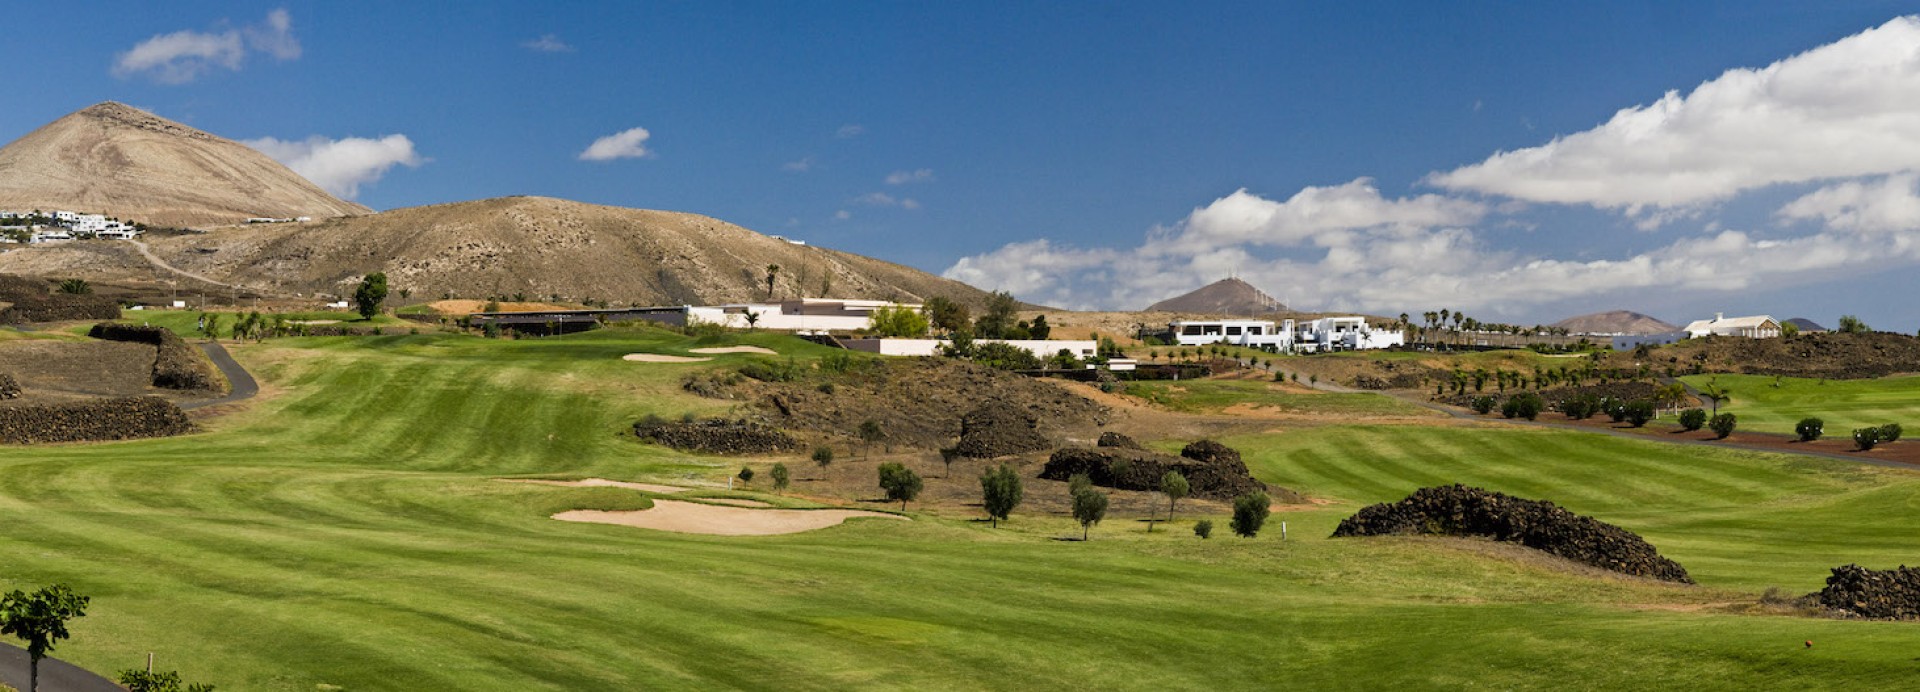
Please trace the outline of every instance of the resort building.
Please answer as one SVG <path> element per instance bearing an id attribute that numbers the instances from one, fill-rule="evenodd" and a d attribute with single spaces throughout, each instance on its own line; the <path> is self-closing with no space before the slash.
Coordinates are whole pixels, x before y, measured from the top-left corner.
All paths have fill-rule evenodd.
<path id="1" fill-rule="evenodd" d="M 1290 319 L 1279 322 L 1243 319 L 1211 320 L 1183 320 L 1169 323 L 1172 342 L 1184 346 L 1222 344 L 1285 352 L 1304 352 L 1381 349 L 1405 344 L 1405 335 L 1398 330 L 1378 329 L 1369 326 L 1363 316 L 1344 316 L 1323 318 L 1301 322 Z"/>
<path id="2" fill-rule="evenodd" d="M 1727 318 L 1722 313 L 1717 313 L 1713 320 L 1696 320 L 1687 325 L 1684 330 L 1692 339 L 1708 336 L 1723 336 L 1753 338 L 1776 338 L 1781 336 L 1781 327 L 1778 321 L 1767 315 Z"/>

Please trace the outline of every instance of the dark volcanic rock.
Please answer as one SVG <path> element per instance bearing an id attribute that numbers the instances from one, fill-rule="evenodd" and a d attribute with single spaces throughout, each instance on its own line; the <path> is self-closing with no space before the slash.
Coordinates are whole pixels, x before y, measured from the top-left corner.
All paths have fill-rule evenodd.
<path id="1" fill-rule="evenodd" d="M 120 315 L 120 304 L 112 298 L 95 294 L 77 295 L 51 292 L 48 282 L 18 276 L 0 275 L 0 305 L 0 324 L 10 324 L 99 319 L 117 319 Z"/>
<path id="2" fill-rule="evenodd" d="M 634 424 L 635 434 L 641 439 L 677 449 L 722 454 L 741 454 L 766 453 L 790 450 L 799 447 L 797 441 L 782 431 L 754 422 L 716 419 L 693 422 L 676 422 L 642 421 Z"/>
<path id="3" fill-rule="evenodd" d="M 1097 442 L 1097 447 L 1110 448 L 1143 449 L 1145 448 L 1129 436 L 1118 432 L 1106 431 L 1101 434 Z"/>
<path id="4" fill-rule="evenodd" d="M 1177 471 L 1189 481 L 1190 494 L 1195 497 L 1226 500 L 1255 491 L 1267 492 L 1278 501 L 1289 502 L 1299 500 L 1299 494 L 1283 488 L 1272 488 L 1250 476 L 1244 464 L 1223 459 L 1205 460 L 1177 457 L 1142 449 L 1118 447 L 1064 448 L 1053 453 L 1039 475 L 1044 479 L 1064 481 L 1076 474 L 1085 473 L 1095 485 L 1125 490 L 1156 491 L 1160 489 L 1160 480 L 1167 471 Z"/>
<path id="5" fill-rule="evenodd" d="M 1657 553 L 1656 549 L 1639 536 L 1617 526 L 1572 513 L 1549 502 L 1530 500 L 1462 485 L 1422 488 L 1400 502 L 1371 505 L 1339 523 L 1334 537 L 1412 534 L 1488 537 L 1498 541 L 1514 542 L 1574 561 L 1621 573 L 1681 583 L 1694 583 L 1683 567 Z"/>
<path id="6" fill-rule="evenodd" d="M 1180 455 L 1185 458 L 1211 465 L 1221 465 L 1237 470 L 1241 473 L 1249 475 L 1239 452 L 1220 443 L 1210 440 L 1198 440 L 1187 445 L 1182 449 Z"/>
<path id="7" fill-rule="evenodd" d="M 131 397 L 52 405 L 0 407 L 0 444 L 28 444 L 58 442 L 116 440 L 169 436 L 191 432 L 192 426 L 187 417 L 175 404 L 156 397 Z"/>
<path id="8" fill-rule="evenodd" d="M 1826 608 L 1849 615 L 1873 619 L 1920 619 L 1920 568 L 1909 568 L 1904 565 L 1892 570 L 1873 570 L 1852 564 L 1834 568 L 1823 589 L 1810 596 Z"/>
<path id="9" fill-rule="evenodd" d="M 1037 430 L 1038 421 L 1036 417 L 1005 402 L 995 401 L 982 405 L 962 417 L 960 439 L 954 449 L 961 457 L 978 458 L 991 458 L 1044 450 L 1053 447 L 1053 442 Z"/>
<path id="10" fill-rule="evenodd" d="M 164 327 L 101 322 L 90 329 L 89 336 L 97 339 L 149 344 L 157 348 L 153 371 L 153 385 L 160 388 L 182 390 L 224 391 L 224 381 L 200 351 Z"/>
<path id="11" fill-rule="evenodd" d="M 22 390 L 19 384 L 10 374 L 4 373 L 0 373 L 0 400 L 8 400 L 20 398 L 22 394 Z"/>

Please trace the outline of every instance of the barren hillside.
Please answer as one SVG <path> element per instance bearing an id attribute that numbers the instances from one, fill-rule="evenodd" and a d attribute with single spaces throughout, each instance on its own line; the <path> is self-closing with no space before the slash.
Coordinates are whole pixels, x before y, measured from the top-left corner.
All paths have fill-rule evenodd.
<path id="1" fill-rule="evenodd" d="M 346 295 L 366 272 L 386 271 L 391 285 L 422 297 L 524 296 L 529 299 L 602 300 L 625 304 L 694 304 L 766 299 L 766 267 L 776 264 L 774 298 L 821 297 L 920 300 L 939 295 L 968 304 L 983 304 L 985 294 L 977 289 L 904 266 L 825 248 L 796 245 L 702 215 L 610 207 L 540 197 L 513 197 L 401 209 L 378 214 L 305 223 L 237 227 L 203 234 L 154 239 L 153 251 L 181 270 L 273 292 Z"/>
<path id="2" fill-rule="evenodd" d="M 1564 328 L 1575 334 L 1653 334 L 1677 331 L 1679 327 L 1640 313 L 1622 310 L 1594 313 L 1572 317 L 1556 322 L 1552 326 Z"/>
<path id="3" fill-rule="evenodd" d="M 1185 294 L 1164 300 L 1147 307 L 1145 311 L 1229 315 L 1261 315 L 1288 311 L 1287 307 L 1261 290 L 1238 278 L 1229 278 L 1218 281 Z"/>
<path id="4" fill-rule="evenodd" d="M 68 210 L 86 213 L 102 213 L 126 220 L 166 226 L 200 227 L 238 223 L 249 217 L 328 217 L 371 213 L 366 207 L 338 199 L 267 156 L 244 145 L 118 103 L 106 102 L 78 111 L 42 127 L 0 149 L 0 210 Z"/>

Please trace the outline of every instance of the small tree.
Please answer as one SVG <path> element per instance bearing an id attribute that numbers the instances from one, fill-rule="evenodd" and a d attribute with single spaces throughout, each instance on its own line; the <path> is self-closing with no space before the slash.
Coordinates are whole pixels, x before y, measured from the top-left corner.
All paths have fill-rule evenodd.
<path id="1" fill-rule="evenodd" d="M 1104 518 L 1109 504 L 1107 495 L 1088 486 L 1076 490 L 1072 497 L 1072 516 L 1083 526 L 1083 541 L 1090 539 L 1090 526 L 1098 523 Z"/>
<path id="2" fill-rule="evenodd" d="M 743 483 L 750 484 L 756 474 L 752 468 L 743 466 L 740 470 L 737 476 Z"/>
<path id="3" fill-rule="evenodd" d="M 770 301 L 774 291 L 776 279 L 781 268 L 776 264 L 770 264 L 766 266 L 765 280 L 767 287 L 767 297 Z"/>
<path id="4" fill-rule="evenodd" d="M 1844 315 L 1839 318 L 1837 331 L 1842 333 L 1853 334 L 1867 333 L 1870 329 L 1861 319 L 1853 315 Z"/>
<path id="5" fill-rule="evenodd" d="M 1633 427 L 1643 427 L 1655 416 L 1655 405 L 1650 400 L 1638 399 L 1624 405 L 1625 420 Z"/>
<path id="6" fill-rule="evenodd" d="M 1708 415 L 1704 409 L 1698 408 L 1689 408 L 1680 413 L 1678 419 L 1683 429 L 1690 432 L 1699 430 L 1707 423 Z"/>
<path id="7" fill-rule="evenodd" d="M 916 498 L 924 487 L 923 481 L 916 472 L 898 463 L 885 463 L 878 468 L 878 481 L 881 488 L 885 490 L 889 499 L 901 501 L 903 512 L 908 502 Z"/>
<path id="8" fill-rule="evenodd" d="M 1494 396 L 1476 396 L 1471 401 L 1471 409 L 1476 413 L 1482 415 L 1486 415 L 1490 413 L 1495 406 L 1496 400 Z"/>
<path id="9" fill-rule="evenodd" d="M 819 446 L 814 449 L 812 453 L 811 458 L 818 466 L 824 476 L 825 471 L 834 459 L 834 454 L 832 448 L 825 446 Z"/>
<path id="10" fill-rule="evenodd" d="M 1800 441 L 1805 442 L 1811 442 L 1817 440 L 1823 435 L 1824 421 L 1819 418 L 1808 417 L 1798 422 L 1795 429 Z"/>
<path id="11" fill-rule="evenodd" d="M 354 300 L 358 313 L 365 319 L 369 320 L 378 315 L 382 303 L 388 295 L 387 276 L 380 271 L 366 275 L 354 293 Z"/>
<path id="12" fill-rule="evenodd" d="M 929 318 L 923 312 L 906 307 L 894 305 L 881 307 L 870 314 L 868 329 L 874 336 L 887 337 L 918 338 L 926 335 L 930 327 Z"/>
<path id="13" fill-rule="evenodd" d="M 1237 535 L 1248 538 L 1256 537 L 1270 513 L 1270 498 L 1263 492 L 1256 491 L 1236 498 L 1234 504 L 1233 515 L 1229 525 Z"/>
<path id="14" fill-rule="evenodd" d="M 1088 474 L 1084 473 L 1077 473 L 1071 475 L 1068 482 L 1070 495 L 1093 488 L 1093 484 Z"/>
<path id="15" fill-rule="evenodd" d="M 1724 439 L 1732 434 L 1736 428 L 1737 422 L 1735 414 L 1729 413 L 1714 415 L 1709 422 L 1708 427 L 1715 434 L 1717 439 Z"/>
<path id="16" fill-rule="evenodd" d="M 1213 528 L 1213 521 L 1204 519 L 1195 523 L 1193 530 L 1194 534 L 1202 539 L 1209 539 Z"/>
<path id="17" fill-rule="evenodd" d="M 0 633 L 14 636 L 26 641 L 30 660 L 29 692 L 37 692 L 38 665 L 60 640 L 68 639 L 67 621 L 84 616 L 90 597 L 77 594 L 64 584 L 55 584 L 40 589 L 30 594 L 17 589 L 0 598 Z"/>
<path id="18" fill-rule="evenodd" d="M 1897 423 L 1890 423 L 1879 427 L 1878 430 L 1879 441 L 1886 443 L 1892 443 L 1897 441 L 1901 436 L 1903 432 L 1902 426 Z"/>
<path id="19" fill-rule="evenodd" d="M 1184 476 L 1176 471 L 1167 471 L 1161 479 L 1161 491 L 1169 498 L 1169 512 L 1168 521 L 1173 521 L 1175 506 L 1178 500 L 1186 496 L 1190 490 L 1190 484 Z"/>
<path id="20" fill-rule="evenodd" d="M 939 450 L 943 466 L 943 478 L 951 478 L 951 464 L 960 457 L 957 447 L 947 447 Z"/>
<path id="21" fill-rule="evenodd" d="M 782 463 L 775 463 L 770 470 L 770 475 L 773 480 L 773 487 L 776 492 L 783 491 L 789 487 L 790 481 L 790 474 L 788 468 Z"/>
<path id="22" fill-rule="evenodd" d="M 984 473 L 980 479 L 983 495 L 983 504 L 989 515 L 992 526 L 997 528 L 997 521 L 1008 519 L 1012 510 L 1021 503 L 1023 496 L 1023 485 L 1020 477 L 1012 467 L 1003 464 Z"/>
<path id="23" fill-rule="evenodd" d="M 863 454 L 870 456 L 870 445 L 883 439 L 886 435 L 882 426 L 876 419 L 866 419 L 858 427 L 857 433 L 863 443 Z"/>

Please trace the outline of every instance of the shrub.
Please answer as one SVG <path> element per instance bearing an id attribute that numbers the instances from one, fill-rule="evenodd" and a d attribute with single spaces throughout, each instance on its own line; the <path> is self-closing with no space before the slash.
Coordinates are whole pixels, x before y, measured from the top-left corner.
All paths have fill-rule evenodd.
<path id="1" fill-rule="evenodd" d="M 1799 421 L 1795 429 L 1800 441 L 1807 442 L 1818 440 L 1823 435 L 1824 423 L 1823 419 L 1810 417 Z"/>
<path id="2" fill-rule="evenodd" d="M 750 483 L 756 474 L 752 468 L 748 467 L 743 467 L 736 476 L 744 483 Z"/>
<path id="3" fill-rule="evenodd" d="M 1853 439 L 1859 451 L 1867 451 L 1873 449 L 1881 440 L 1880 429 L 1876 427 L 1865 427 L 1853 431 Z"/>
<path id="4" fill-rule="evenodd" d="M 1712 417 L 1708 424 L 1709 429 L 1714 433 L 1717 439 L 1723 439 L 1731 435 L 1736 428 L 1737 420 L 1735 414 L 1729 413 L 1722 413 Z"/>
<path id="5" fill-rule="evenodd" d="M 815 448 L 811 455 L 811 460 L 815 462 L 820 468 L 824 469 L 830 465 L 834 459 L 834 451 L 829 447 L 821 446 Z"/>
<path id="6" fill-rule="evenodd" d="M 1210 538 L 1213 525 L 1212 521 L 1203 519 L 1195 523 L 1193 530 L 1195 535 L 1202 539 Z"/>
<path id="7" fill-rule="evenodd" d="M 1264 492 L 1254 492 L 1235 498 L 1234 503 L 1233 515 L 1229 525 L 1235 533 L 1243 537 L 1251 538 L 1257 535 L 1270 513 L 1270 499 Z"/>
<path id="8" fill-rule="evenodd" d="M 1506 419 L 1523 418 L 1527 420 L 1535 420 L 1540 412 L 1544 407 L 1544 402 L 1538 395 L 1530 392 L 1523 392 L 1508 399 L 1502 407 L 1502 414 Z"/>
<path id="9" fill-rule="evenodd" d="M 1489 414 L 1493 409 L 1495 405 L 1495 398 L 1491 396 L 1476 396 L 1471 401 L 1471 408 L 1475 413 L 1483 415 Z"/>
<path id="10" fill-rule="evenodd" d="M 902 502 L 902 510 L 906 510 L 906 504 L 917 497 L 924 487 L 924 482 L 916 472 L 898 463 L 884 463 L 878 469 L 878 482 L 880 487 L 886 491 L 888 499 Z"/>
<path id="11" fill-rule="evenodd" d="M 1679 423 L 1685 431 L 1698 431 L 1707 423 L 1708 415 L 1704 409 L 1698 408 L 1689 408 L 1679 413 Z"/>
<path id="12" fill-rule="evenodd" d="M 1626 422 L 1628 415 L 1628 402 L 1614 397 L 1608 397 L 1602 401 L 1601 407 L 1613 423 Z"/>
<path id="13" fill-rule="evenodd" d="M 1652 401 L 1646 400 L 1634 400 L 1623 405 L 1626 420 L 1634 427 L 1642 427 L 1655 416 L 1655 407 Z"/>
<path id="14" fill-rule="evenodd" d="M 1896 441 L 1900 438 L 1903 431 L 1902 426 L 1897 423 L 1889 423 L 1878 428 L 1878 433 L 1881 442 L 1892 443 Z"/>
<path id="15" fill-rule="evenodd" d="M 1598 400 L 1589 395 L 1567 399 L 1560 404 L 1561 411 L 1570 419 L 1583 420 L 1591 417 L 1598 410 Z"/>
<path id="16" fill-rule="evenodd" d="M 757 362 L 746 365 L 739 369 L 739 373 L 747 377 L 766 382 L 785 382 L 795 380 L 799 375 L 799 369 L 794 360 L 790 358 L 782 362 L 766 363 Z"/>

